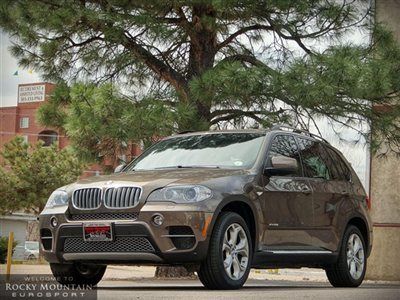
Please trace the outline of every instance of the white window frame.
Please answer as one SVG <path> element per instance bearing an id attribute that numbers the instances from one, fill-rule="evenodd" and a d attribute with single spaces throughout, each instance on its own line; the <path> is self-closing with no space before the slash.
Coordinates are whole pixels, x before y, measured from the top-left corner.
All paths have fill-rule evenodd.
<path id="1" fill-rule="evenodd" d="M 29 128 L 29 124 L 30 120 L 29 117 L 21 117 L 20 120 L 20 127 L 21 129 L 25 129 Z"/>

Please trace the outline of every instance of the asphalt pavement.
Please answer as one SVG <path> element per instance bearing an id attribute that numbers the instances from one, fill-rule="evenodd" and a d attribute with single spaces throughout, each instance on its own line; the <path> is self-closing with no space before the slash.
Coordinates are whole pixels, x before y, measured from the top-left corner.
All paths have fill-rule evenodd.
<path id="1" fill-rule="evenodd" d="M 105 276 L 98 286 L 98 299 L 110 299 L 114 300 L 133 299 L 170 299 L 177 300 L 181 299 L 190 300 L 199 299 L 203 300 L 212 299 L 288 299 L 292 300 L 309 299 L 335 299 L 344 300 L 349 299 L 353 300 L 358 299 L 368 300 L 373 299 L 381 300 L 390 299 L 400 299 L 400 282 L 387 282 L 366 280 L 359 288 L 333 288 L 329 283 L 323 270 L 305 268 L 301 269 L 251 270 L 248 281 L 242 289 L 231 291 L 213 291 L 205 289 L 198 280 L 190 279 L 154 279 L 155 267 L 110 265 L 107 269 Z M 24 264 L 12 266 L 12 274 L 52 274 L 48 264 Z M 5 266 L 0 264 L 0 274 L 5 274 Z"/>
<path id="2" fill-rule="evenodd" d="M 129 299 L 183 299 L 187 300 L 198 299 L 286 299 L 294 300 L 305 299 L 338 299 L 342 300 L 349 299 L 361 299 L 365 300 L 374 299 L 380 300 L 391 299 L 400 299 L 400 285 L 386 284 L 376 284 L 366 283 L 357 288 L 334 288 L 327 283 L 321 282 L 288 281 L 268 280 L 261 280 L 249 279 L 242 289 L 231 291 L 216 291 L 206 290 L 198 280 L 151 280 L 145 279 L 132 281 L 108 280 L 102 281 L 98 287 L 98 299 L 112 299 L 116 300 Z"/>

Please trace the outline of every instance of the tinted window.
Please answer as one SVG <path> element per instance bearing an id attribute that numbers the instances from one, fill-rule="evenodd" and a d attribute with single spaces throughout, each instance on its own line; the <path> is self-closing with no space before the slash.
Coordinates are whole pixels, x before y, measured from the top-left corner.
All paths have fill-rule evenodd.
<path id="1" fill-rule="evenodd" d="M 333 161 L 334 166 L 335 166 L 337 171 L 337 175 L 336 179 L 341 180 L 349 180 L 350 178 L 350 171 L 346 164 L 337 152 L 332 149 L 328 147 L 326 147 L 327 150 L 331 157 Z"/>
<path id="2" fill-rule="evenodd" d="M 128 166 L 127 170 L 141 170 L 171 168 L 192 167 L 212 167 L 245 168 L 250 167 L 254 164 L 261 146 L 265 138 L 265 133 L 212 133 L 212 134 L 181 136 L 166 139 L 152 146 Z"/>
<path id="3" fill-rule="evenodd" d="M 286 135 L 279 135 L 274 138 L 269 151 L 267 158 L 267 166 L 270 167 L 272 166 L 271 162 L 271 158 L 275 156 L 283 156 L 292 158 L 296 159 L 298 164 L 299 168 L 296 173 L 285 175 L 288 176 L 301 176 L 300 172 L 300 168 L 301 164 L 297 145 L 295 140 L 292 136 Z"/>
<path id="4" fill-rule="evenodd" d="M 306 177 L 317 178 L 322 178 L 328 180 L 332 179 L 335 172 L 335 170 L 332 164 L 332 161 L 329 155 L 325 150 L 322 144 L 311 140 L 302 138 L 298 138 L 300 154 L 302 158 L 304 172 Z"/>

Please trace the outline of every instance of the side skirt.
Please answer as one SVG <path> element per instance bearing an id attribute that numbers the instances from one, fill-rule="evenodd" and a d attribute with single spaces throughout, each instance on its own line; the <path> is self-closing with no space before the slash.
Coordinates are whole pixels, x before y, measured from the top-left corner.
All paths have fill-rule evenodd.
<path id="1" fill-rule="evenodd" d="M 335 263 L 338 257 L 338 253 L 329 251 L 321 250 L 307 250 L 303 251 L 299 250 L 271 250 L 269 251 L 261 251 L 254 253 L 252 264 L 253 268 L 263 269 L 272 268 L 293 268 L 310 267 L 323 268 L 330 264 Z"/>

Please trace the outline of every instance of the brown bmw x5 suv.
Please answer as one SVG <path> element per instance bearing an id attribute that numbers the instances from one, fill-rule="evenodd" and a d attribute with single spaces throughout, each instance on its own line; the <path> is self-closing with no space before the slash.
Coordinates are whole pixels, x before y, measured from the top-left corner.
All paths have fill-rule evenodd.
<path id="1" fill-rule="evenodd" d="M 360 285 L 364 277 L 372 243 L 372 228 L 368 212 L 369 200 L 356 174 L 342 154 L 321 138 L 307 132 L 282 126 L 277 126 L 268 130 L 250 130 L 185 133 L 166 138 L 151 147 L 117 173 L 112 175 L 87 178 L 54 191 L 40 217 L 40 235 L 43 253 L 58 281 L 64 284 L 98 284 L 109 264 L 162 265 L 182 265 L 196 271 L 202 283 L 209 289 L 238 289 L 245 283 L 251 268 L 288 268 L 311 267 L 324 268 L 332 286 L 353 287 Z"/>

